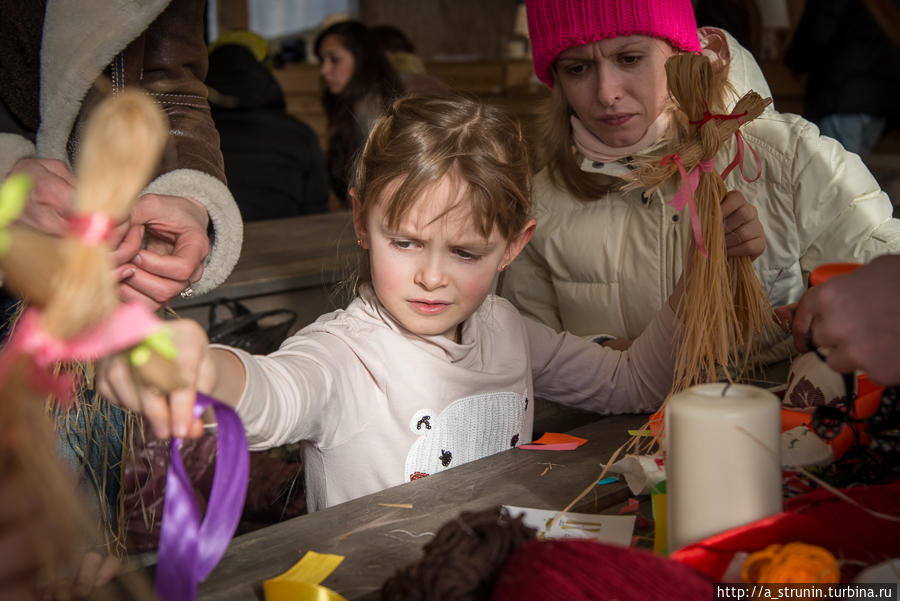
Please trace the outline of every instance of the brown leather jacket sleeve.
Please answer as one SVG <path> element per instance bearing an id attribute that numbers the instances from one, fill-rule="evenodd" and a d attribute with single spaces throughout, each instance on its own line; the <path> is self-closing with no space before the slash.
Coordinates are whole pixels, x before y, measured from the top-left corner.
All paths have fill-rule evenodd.
<path id="1" fill-rule="evenodd" d="M 224 164 L 219 145 L 219 136 L 211 116 L 204 82 L 208 67 L 208 53 L 203 31 L 205 0 L 173 0 L 154 22 L 114 60 L 107 72 L 113 87 L 140 86 L 161 104 L 169 119 L 171 137 L 158 175 L 178 169 L 194 169 L 211 175 L 225 183 Z"/>

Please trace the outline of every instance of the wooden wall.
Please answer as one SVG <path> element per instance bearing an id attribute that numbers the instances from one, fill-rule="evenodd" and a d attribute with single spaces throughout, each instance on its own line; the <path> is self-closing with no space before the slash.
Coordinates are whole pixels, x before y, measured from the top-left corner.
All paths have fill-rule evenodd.
<path id="1" fill-rule="evenodd" d="M 505 56 L 506 45 L 512 36 L 517 0 L 360 0 L 360 18 L 369 25 L 389 24 L 398 27 L 405 32 L 416 47 L 417 54 L 425 60 L 430 60 L 443 55 L 468 55 L 483 59 L 497 59 Z"/>

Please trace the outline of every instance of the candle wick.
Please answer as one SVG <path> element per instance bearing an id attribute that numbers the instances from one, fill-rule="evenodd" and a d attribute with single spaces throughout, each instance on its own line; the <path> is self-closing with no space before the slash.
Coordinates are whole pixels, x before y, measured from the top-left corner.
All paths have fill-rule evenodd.
<path id="1" fill-rule="evenodd" d="M 732 384 L 732 381 L 728 381 L 723 388 L 721 395 L 723 397 L 725 397 L 728 389 L 729 389 Z"/>

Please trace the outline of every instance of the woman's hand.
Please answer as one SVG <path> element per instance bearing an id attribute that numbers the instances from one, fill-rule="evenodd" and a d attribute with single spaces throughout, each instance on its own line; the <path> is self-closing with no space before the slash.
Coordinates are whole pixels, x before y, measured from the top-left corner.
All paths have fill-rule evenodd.
<path id="1" fill-rule="evenodd" d="M 114 252 L 115 265 L 127 264 L 131 269 L 131 276 L 120 285 L 120 292 L 124 300 L 140 300 L 155 310 L 202 278 L 205 260 L 210 252 L 210 242 L 207 232 L 209 217 L 204 206 L 198 202 L 188 198 L 162 195 L 146 194 L 139 199 L 132 210 L 129 221 L 130 226 Z"/>
<path id="2" fill-rule="evenodd" d="M 759 220 L 757 209 L 749 203 L 740 191 L 729 191 L 721 204 L 726 246 L 726 252 L 728 257 L 747 256 L 754 260 L 763 253 L 766 247 L 765 234 L 762 224 Z"/>
<path id="3" fill-rule="evenodd" d="M 164 323 L 172 330 L 178 353 L 175 361 L 184 386 L 165 394 L 157 390 L 137 387 L 132 376 L 132 370 L 123 354 L 119 354 L 100 361 L 97 366 L 97 389 L 100 394 L 123 407 L 142 414 L 148 420 L 158 438 L 179 437 L 199 437 L 203 432 L 202 422 L 192 416 L 197 390 L 208 392 L 212 390 L 216 380 L 217 370 L 210 351 L 208 338 L 199 324 L 193 320 L 183 319 Z"/>

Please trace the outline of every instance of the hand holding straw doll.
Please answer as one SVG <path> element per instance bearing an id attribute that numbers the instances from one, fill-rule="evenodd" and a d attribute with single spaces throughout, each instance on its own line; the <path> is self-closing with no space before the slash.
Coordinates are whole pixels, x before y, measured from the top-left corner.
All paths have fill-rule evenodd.
<path id="1" fill-rule="evenodd" d="M 127 353 L 131 377 L 142 385 L 168 391 L 179 387 L 183 379 L 175 368 L 173 345 L 152 313 L 139 302 L 120 304 L 108 240 L 116 225 L 126 217 L 132 203 L 154 170 L 168 134 L 163 115 L 150 99 L 139 92 L 127 91 L 105 100 L 90 119 L 76 169 L 79 181 L 73 215 L 68 218 L 68 236 L 54 237 L 14 223 L 4 230 L 6 245 L 0 261 L 6 284 L 26 298 L 30 306 L 18 321 L 0 361 L 0 379 L 4 401 L 0 407 L 0 429 L 9 443 L 0 455 L 0 477 L 21 483 L 13 500 L 22 511 L 28 506 L 53 533 L 58 545 L 36 532 L 37 555 L 49 581 L 60 580 L 61 566 L 70 558 L 79 538 L 78 527 L 83 525 L 77 502 L 71 485 L 54 459 L 48 419 L 41 415 L 46 394 L 64 401 L 72 394 L 73 378 L 58 374 L 60 363 L 91 361 L 112 353 Z M 24 183 L 13 179 L 5 184 L 4 191 L 13 186 L 12 196 L 24 197 Z M 203 427 L 195 420 L 192 431 L 197 432 Z"/>

